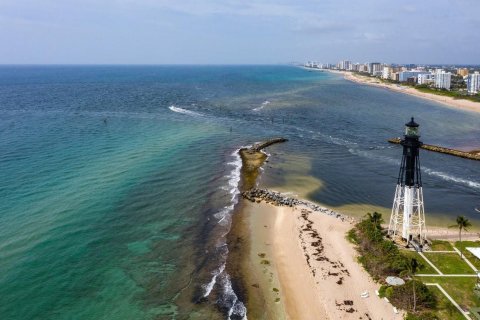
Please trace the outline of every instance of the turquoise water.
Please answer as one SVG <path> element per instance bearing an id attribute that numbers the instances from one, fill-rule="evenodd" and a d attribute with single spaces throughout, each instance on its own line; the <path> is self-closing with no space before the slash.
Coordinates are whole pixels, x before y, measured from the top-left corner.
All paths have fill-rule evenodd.
<path id="1" fill-rule="evenodd" d="M 0 227 L 0 319 L 207 319 L 242 318 L 245 312 L 240 295 L 223 268 L 228 255 L 224 237 L 230 227 L 232 209 L 238 198 L 239 159 L 235 152 L 240 147 L 271 136 L 287 136 L 291 141 L 271 149 L 273 163 L 281 163 L 294 153 L 311 160 L 307 174 L 323 181 L 323 186 L 311 192 L 308 198 L 333 206 L 356 204 L 389 207 L 393 197 L 401 150 L 384 142 L 388 138 L 401 135 L 404 124 L 413 114 L 421 125 L 422 139 L 427 143 L 464 148 L 480 147 L 480 114 L 452 110 L 433 103 L 376 88 L 350 83 L 335 75 L 281 66 L 205 67 L 131 66 L 64 66 L 36 67 L 0 66 Z M 474 209 L 480 202 L 480 163 L 423 151 L 421 155 L 427 216 L 451 218 L 461 213 L 478 222 Z M 295 169 L 266 167 L 264 185 L 280 185 Z"/>

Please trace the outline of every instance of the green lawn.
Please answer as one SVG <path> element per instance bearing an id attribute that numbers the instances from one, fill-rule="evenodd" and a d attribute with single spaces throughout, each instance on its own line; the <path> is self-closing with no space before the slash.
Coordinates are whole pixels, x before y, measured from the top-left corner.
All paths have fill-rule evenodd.
<path id="1" fill-rule="evenodd" d="M 431 246 L 432 251 L 453 251 L 453 248 L 450 242 L 441 240 L 433 240 Z"/>
<path id="2" fill-rule="evenodd" d="M 452 320 L 464 320 L 465 318 L 443 293 L 442 293 L 438 287 L 434 286 L 428 286 L 429 290 L 434 294 L 437 300 L 437 305 L 435 313 L 439 319 Z"/>
<path id="3" fill-rule="evenodd" d="M 464 241 L 460 244 L 459 240 L 455 243 L 455 247 L 461 251 L 463 248 L 468 247 L 480 247 L 480 241 Z M 464 250 L 463 252 L 466 258 L 478 269 L 480 269 L 480 259 L 477 258 L 467 250 Z"/>
<path id="4" fill-rule="evenodd" d="M 468 95 L 464 92 L 455 91 L 439 90 L 434 89 L 415 86 L 415 89 L 422 92 L 434 94 L 442 96 L 454 97 L 452 98 L 457 99 L 465 99 L 476 102 L 480 102 L 480 95 Z"/>
<path id="5" fill-rule="evenodd" d="M 445 277 L 417 277 L 425 283 L 436 283 L 440 284 L 449 295 L 465 310 L 470 310 L 471 308 L 480 306 L 480 299 L 474 294 L 473 290 L 477 281 L 477 278 L 473 277 L 464 278 L 460 277 L 451 278 Z"/>
<path id="6" fill-rule="evenodd" d="M 415 258 L 421 265 L 419 269 L 418 268 L 417 273 L 424 274 L 437 274 L 437 272 L 420 256 L 417 252 L 408 250 L 400 250 L 401 254 L 409 258 Z"/>
<path id="7" fill-rule="evenodd" d="M 461 259 L 460 255 L 456 253 L 432 253 L 424 252 L 424 254 L 442 273 L 447 274 L 473 274 L 475 273 L 465 261 Z"/>

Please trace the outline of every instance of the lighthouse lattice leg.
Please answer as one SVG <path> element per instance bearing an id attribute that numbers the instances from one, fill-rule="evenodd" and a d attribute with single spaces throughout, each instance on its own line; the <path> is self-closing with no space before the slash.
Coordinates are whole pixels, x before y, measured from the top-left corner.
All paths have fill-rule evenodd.
<path id="1" fill-rule="evenodd" d="M 399 232 L 402 225 L 403 217 L 403 204 L 404 194 L 403 196 L 404 189 L 399 183 L 396 188 L 395 196 L 390 219 L 388 234 L 393 238 L 397 236 Z"/>

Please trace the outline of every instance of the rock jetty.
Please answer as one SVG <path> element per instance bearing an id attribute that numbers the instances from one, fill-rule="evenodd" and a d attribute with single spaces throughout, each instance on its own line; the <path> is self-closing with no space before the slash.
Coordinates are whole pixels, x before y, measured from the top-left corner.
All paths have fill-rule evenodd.
<path id="1" fill-rule="evenodd" d="M 278 143 L 282 143 L 288 141 L 286 138 L 279 137 L 281 138 L 275 138 L 267 140 L 262 142 L 256 143 L 250 148 L 251 151 L 256 152 L 257 152 L 271 145 Z"/>
<path id="2" fill-rule="evenodd" d="M 259 170 L 266 160 L 268 155 L 261 151 L 263 149 L 274 144 L 289 141 L 285 138 L 273 138 L 260 142 L 255 143 L 251 147 L 245 148 L 238 150 L 242 160 L 242 190 L 248 190 L 256 185 L 256 181 L 259 174 Z"/>
<path id="3" fill-rule="evenodd" d="M 420 147 L 423 149 L 431 151 L 436 152 L 447 154 L 455 156 L 469 159 L 474 160 L 480 160 L 480 151 L 477 150 L 468 152 L 452 149 L 433 145 L 425 144 L 424 144 Z M 395 138 L 387 140 L 389 143 L 398 144 L 400 144 L 401 140 L 400 138 Z"/>
<path id="4" fill-rule="evenodd" d="M 344 215 L 327 208 L 320 206 L 308 201 L 302 200 L 285 196 L 278 192 L 273 191 L 266 189 L 253 188 L 249 190 L 242 193 L 243 197 L 251 202 L 255 202 L 259 203 L 264 201 L 273 205 L 278 206 L 289 206 L 287 207 L 303 206 L 313 211 L 314 212 L 318 212 L 341 219 L 343 221 L 349 218 Z"/>

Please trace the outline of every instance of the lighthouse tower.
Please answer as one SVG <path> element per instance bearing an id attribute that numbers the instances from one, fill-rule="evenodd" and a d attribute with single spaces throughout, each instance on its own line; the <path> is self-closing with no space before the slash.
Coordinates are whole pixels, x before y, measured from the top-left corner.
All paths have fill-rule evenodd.
<path id="1" fill-rule="evenodd" d="M 405 133 L 404 138 L 400 141 L 403 148 L 403 152 L 393 205 L 389 226 L 388 233 L 392 238 L 402 237 L 407 243 L 416 242 L 421 248 L 426 240 L 426 232 L 424 208 L 423 196 L 419 156 L 419 149 L 422 143 L 419 139 L 419 126 L 412 117 L 410 122 L 406 123 Z"/>

